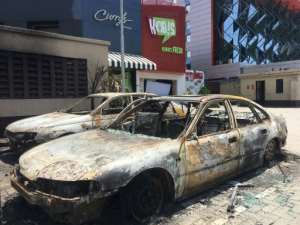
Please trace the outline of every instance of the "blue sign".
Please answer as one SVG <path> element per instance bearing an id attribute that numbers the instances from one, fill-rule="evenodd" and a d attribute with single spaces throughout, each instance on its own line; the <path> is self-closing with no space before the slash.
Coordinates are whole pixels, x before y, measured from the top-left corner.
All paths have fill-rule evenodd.
<path id="1" fill-rule="evenodd" d="M 82 0 L 82 13 L 83 32 L 84 36 L 98 39 L 107 40 L 111 42 L 110 51 L 120 51 L 120 9 L 119 0 L 87 0 Z M 125 0 L 124 3 L 124 24 L 125 48 L 125 52 L 135 54 L 141 54 L 141 5 L 140 0 Z"/>
<path id="2" fill-rule="evenodd" d="M 19 1 L 21 0 L 10 0 L 3 2 L 3 6 L 0 10 L 0 23 L 6 25 L 36 29 L 37 28 L 44 30 L 54 32 L 75 36 L 107 40 L 111 42 L 110 51 L 120 51 L 120 9 L 119 0 L 53 0 L 49 1 L 33 0 Z M 124 7 L 125 17 L 124 21 L 125 29 L 125 49 L 126 53 L 141 54 L 141 4 L 140 0 L 124 0 Z"/>

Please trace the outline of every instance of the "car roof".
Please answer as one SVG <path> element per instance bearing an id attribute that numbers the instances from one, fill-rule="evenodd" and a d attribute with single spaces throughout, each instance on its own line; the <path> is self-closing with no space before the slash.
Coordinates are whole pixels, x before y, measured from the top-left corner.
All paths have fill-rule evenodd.
<path id="1" fill-rule="evenodd" d="M 89 97 L 104 97 L 111 98 L 117 96 L 130 96 L 141 95 L 156 96 L 156 95 L 152 93 L 138 92 L 131 92 L 127 93 L 117 92 L 107 92 L 103 93 L 95 93 L 88 96 Z"/>
<path id="2" fill-rule="evenodd" d="M 199 96 L 193 95 L 174 96 L 168 96 L 156 97 L 152 98 L 153 100 L 172 101 L 181 101 L 198 102 L 203 102 L 211 100 L 220 99 L 230 99 L 239 100 L 252 101 L 248 99 L 240 96 L 229 95 L 217 94 L 212 94 L 210 95 L 197 95 Z"/>

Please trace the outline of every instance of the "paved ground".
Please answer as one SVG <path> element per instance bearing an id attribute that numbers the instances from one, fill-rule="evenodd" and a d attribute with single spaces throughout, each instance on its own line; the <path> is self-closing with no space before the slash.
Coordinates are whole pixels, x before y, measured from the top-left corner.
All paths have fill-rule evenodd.
<path id="1" fill-rule="evenodd" d="M 286 120 L 288 128 L 288 135 L 287 144 L 285 148 L 291 153 L 297 154 L 300 155 L 300 108 L 267 108 L 268 111 L 275 114 L 279 115 L 283 115 Z"/>
<path id="2" fill-rule="evenodd" d="M 167 221 L 162 224 L 178 224 L 191 225 L 210 224 L 214 225 L 231 224 L 256 225 L 287 224 L 294 225 L 299 224 L 300 218 L 300 191 L 298 186 L 300 179 L 300 161 L 288 160 L 288 162 L 281 162 L 275 165 L 271 168 L 263 168 L 251 173 L 247 174 L 239 179 L 229 182 L 190 201 L 181 203 L 184 208 L 165 220 Z M 243 188 L 239 188 L 237 203 L 234 209 L 233 213 L 228 213 L 227 210 L 229 204 L 229 200 L 234 190 L 234 185 L 237 181 L 243 184 L 253 185 L 253 187 Z M 280 171 L 283 170 L 285 175 Z M 277 166 L 279 165 L 281 169 Z"/>
<path id="3" fill-rule="evenodd" d="M 290 109 L 270 108 L 269 111 L 278 114 L 283 114 L 286 118 L 288 125 L 289 132 L 288 143 L 285 149 L 287 153 L 285 158 L 278 162 L 270 168 L 263 168 L 247 174 L 237 179 L 230 181 L 223 185 L 188 200 L 174 204 L 168 207 L 162 217 L 156 219 L 151 223 L 163 225 L 201 225 L 205 224 L 218 225 L 236 224 L 247 225 L 300 225 L 300 157 L 293 154 L 300 154 L 300 140 L 298 139 L 300 128 L 300 109 Z M 54 222 L 39 208 L 28 205 L 9 185 L 8 176 L 10 170 L 17 159 L 10 152 L 0 154 L 0 189 L 1 197 L 0 224 L 15 225 L 59 225 Z M 111 208 L 107 209 L 103 218 L 101 221 L 97 221 L 92 225 L 101 224 L 132 224 L 128 221 L 122 221 L 120 216 L 121 212 L 119 208 L 114 206 L 118 204 L 113 204 Z M 249 184 L 254 187 L 243 188 L 239 188 L 236 204 L 233 212 L 229 213 L 227 211 L 228 204 L 236 183 Z"/>

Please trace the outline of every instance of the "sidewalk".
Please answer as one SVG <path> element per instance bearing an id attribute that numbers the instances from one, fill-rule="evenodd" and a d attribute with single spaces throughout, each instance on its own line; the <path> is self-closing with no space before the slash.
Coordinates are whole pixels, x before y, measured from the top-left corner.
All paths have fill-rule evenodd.
<path id="1" fill-rule="evenodd" d="M 287 123 L 288 133 L 287 145 L 284 148 L 289 152 L 295 154 L 300 155 L 300 108 L 266 108 L 268 112 L 270 112 L 277 115 L 282 115 L 285 119 Z"/>
<path id="2" fill-rule="evenodd" d="M 284 162 L 280 164 L 282 169 L 287 176 L 286 178 L 277 166 L 265 170 L 261 169 L 251 174 L 247 174 L 248 178 L 244 177 L 235 181 L 246 184 L 253 184 L 254 188 L 240 188 L 237 197 L 237 204 L 234 209 L 234 213 L 228 213 L 227 209 L 234 187 L 232 181 L 214 190 L 208 192 L 196 198 L 189 201 L 180 203 L 177 207 L 179 210 L 174 209 L 170 211 L 171 217 L 162 218 L 161 225 L 202 225 L 206 224 L 217 225 L 288 225 L 300 225 L 300 166 L 299 162 L 293 161 L 288 163 Z"/>

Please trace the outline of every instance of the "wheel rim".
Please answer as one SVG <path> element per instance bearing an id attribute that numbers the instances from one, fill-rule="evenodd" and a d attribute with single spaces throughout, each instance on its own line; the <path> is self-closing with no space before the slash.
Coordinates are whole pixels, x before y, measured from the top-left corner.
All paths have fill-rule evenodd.
<path id="1" fill-rule="evenodd" d="M 161 183 L 153 179 L 150 179 L 152 180 L 146 183 L 132 193 L 131 209 L 131 213 L 134 218 L 138 221 L 140 222 L 144 222 L 150 218 L 152 216 L 160 212 L 161 208 L 162 208 L 163 202 L 164 197 L 163 190 Z"/>

